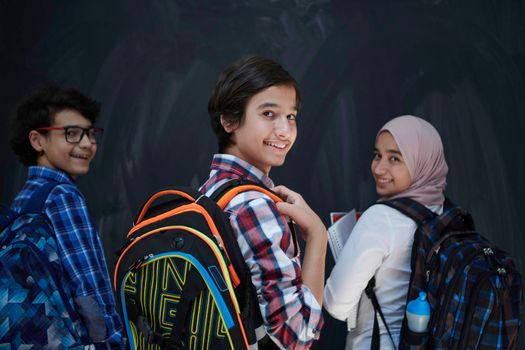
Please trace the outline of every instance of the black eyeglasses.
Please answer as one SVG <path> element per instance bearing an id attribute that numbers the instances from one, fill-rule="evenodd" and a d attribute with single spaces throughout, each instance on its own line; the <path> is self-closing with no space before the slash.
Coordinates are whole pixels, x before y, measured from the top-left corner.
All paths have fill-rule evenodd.
<path id="1" fill-rule="evenodd" d="M 63 130 L 64 132 L 65 138 L 68 143 L 77 144 L 81 141 L 85 134 L 87 135 L 90 142 L 94 144 L 98 143 L 101 139 L 104 131 L 102 128 L 94 127 L 85 128 L 78 126 L 66 126 L 64 127 L 45 127 L 34 129 L 38 131 Z"/>

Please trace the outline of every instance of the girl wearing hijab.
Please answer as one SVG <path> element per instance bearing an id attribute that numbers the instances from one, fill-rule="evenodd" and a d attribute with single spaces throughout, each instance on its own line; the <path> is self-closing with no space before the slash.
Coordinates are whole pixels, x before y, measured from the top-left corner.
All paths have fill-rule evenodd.
<path id="1" fill-rule="evenodd" d="M 401 116 L 390 121 L 381 128 L 376 137 L 371 169 L 376 185 L 376 190 L 380 198 L 378 203 L 370 207 L 363 213 L 353 230 L 327 282 L 325 289 L 324 304 L 327 311 L 336 319 L 347 320 L 349 331 L 347 336 L 346 349 L 370 349 L 374 319 L 374 309 L 364 291 L 370 279 L 375 276 L 376 282 L 375 292 L 396 345 L 398 344 L 402 322 L 405 311 L 407 294 L 411 270 L 410 265 L 411 248 L 417 226 L 415 222 L 397 210 L 381 204 L 381 201 L 402 197 L 408 197 L 419 202 L 437 214 L 442 214 L 444 199 L 444 191 L 448 169 L 444 156 L 443 147 L 439 134 L 433 126 L 424 120 L 413 116 Z M 393 343 L 380 320 L 380 349 L 393 349 Z"/>

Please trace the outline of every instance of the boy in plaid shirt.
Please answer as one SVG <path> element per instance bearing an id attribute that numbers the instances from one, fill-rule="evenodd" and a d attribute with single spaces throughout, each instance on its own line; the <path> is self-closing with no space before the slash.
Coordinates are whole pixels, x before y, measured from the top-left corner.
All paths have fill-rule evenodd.
<path id="1" fill-rule="evenodd" d="M 224 70 L 217 81 L 208 105 L 212 126 L 219 142 L 219 153 L 214 155 L 209 178 L 201 188 L 201 192 L 209 195 L 228 180 L 242 178 L 262 184 L 280 194 L 287 202 L 276 204 L 268 196 L 256 191 L 244 192 L 233 198 L 225 209 L 248 267 L 255 287 L 264 324 L 256 330 L 259 349 L 308 349 L 319 335 L 323 322 L 321 310 L 323 294 L 325 259 L 327 239 L 325 226 L 299 195 L 283 186 L 275 187 L 269 176 L 270 168 L 284 164 L 286 155 L 293 145 L 297 134 L 296 120 L 300 99 L 296 81 L 278 63 L 265 58 L 253 56 L 236 61 Z M 292 216 L 300 227 L 306 244 L 302 268 L 299 258 L 298 246 L 291 234 L 286 218 L 281 213 Z"/>

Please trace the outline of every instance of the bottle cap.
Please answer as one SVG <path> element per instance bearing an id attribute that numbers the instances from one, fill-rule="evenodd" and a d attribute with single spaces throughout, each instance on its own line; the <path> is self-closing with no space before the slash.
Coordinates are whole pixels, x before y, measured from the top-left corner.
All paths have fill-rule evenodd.
<path id="1" fill-rule="evenodd" d="M 415 299 L 411 301 L 407 304 L 407 312 L 420 315 L 430 315 L 431 311 L 430 310 L 430 306 L 427 300 L 427 296 L 425 292 L 421 291 L 418 298 Z"/>

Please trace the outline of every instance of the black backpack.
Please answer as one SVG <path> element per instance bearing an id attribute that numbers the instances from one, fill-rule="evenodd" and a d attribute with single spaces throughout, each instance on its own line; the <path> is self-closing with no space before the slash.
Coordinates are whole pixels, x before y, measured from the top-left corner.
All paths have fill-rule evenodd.
<path id="1" fill-rule="evenodd" d="M 247 191 L 261 191 L 276 201 L 282 201 L 277 195 L 265 187 L 245 180 L 231 180 L 223 185 L 209 198 L 192 189 L 171 189 L 155 193 L 142 207 L 133 227 L 128 234 L 126 243 L 119 253 L 114 276 L 114 285 L 122 310 L 123 320 L 132 349 L 148 349 L 157 347 L 163 349 L 249 349 L 251 344 L 258 343 L 259 349 L 276 347 L 268 336 L 257 342 L 255 331 L 263 322 L 250 274 L 223 209 L 235 195 Z"/>
<path id="2" fill-rule="evenodd" d="M 510 256 L 476 232 L 471 215 L 461 208 L 453 205 L 447 200 L 442 215 L 437 215 L 418 202 L 408 198 L 400 198 L 379 203 L 394 208 L 414 220 L 418 225 L 414 238 L 411 257 L 411 275 L 407 298 L 407 302 L 418 297 L 420 291 L 426 291 L 431 308 L 431 315 L 427 333 L 415 333 L 408 329 L 406 315 L 402 324 L 399 349 L 515 349 L 517 345 L 523 305 L 523 296 L 521 276 Z M 372 278 L 365 292 L 371 300 L 376 312 L 372 342 L 372 349 L 379 349 L 379 331 L 377 317 L 377 313 L 386 325 L 380 306 L 373 290 L 375 282 Z"/>
<path id="3" fill-rule="evenodd" d="M 0 349 L 8 348 L 19 349 L 23 348 L 48 349 L 66 348 L 71 349 L 85 349 L 83 344 L 87 342 L 87 332 L 75 308 L 71 288 L 65 280 L 65 273 L 57 252 L 57 245 L 54 231 L 48 219 L 42 212 L 46 200 L 52 189 L 61 183 L 48 183 L 37 190 L 19 214 L 4 206 L 0 207 Z"/>

